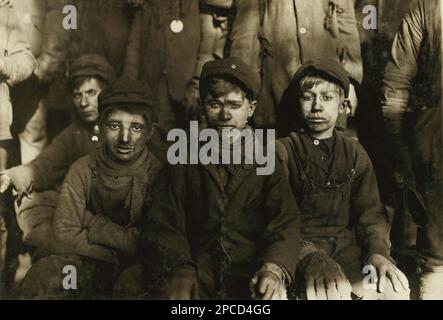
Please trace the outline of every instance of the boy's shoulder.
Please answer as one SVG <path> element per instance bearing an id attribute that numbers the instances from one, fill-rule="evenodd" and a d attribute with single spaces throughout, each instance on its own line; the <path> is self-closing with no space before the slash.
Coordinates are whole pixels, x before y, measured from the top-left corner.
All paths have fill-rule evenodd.
<path id="1" fill-rule="evenodd" d="M 341 140 L 343 144 L 347 153 L 351 155 L 355 158 L 357 159 L 362 158 L 368 158 L 368 155 L 366 151 L 357 138 L 347 136 L 342 132 L 337 131 L 336 133 L 337 141 Z"/>
<path id="2" fill-rule="evenodd" d="M 335 148 L 336 152 L 344 153 L 339 156 L 346 157 L 351 157 L 352 160 L 357 166 L 359 162 L 368 160 L 369 156 L 363 147 L 357 139 L 347 136 L 343 133 L 339 131 L 336 131 L 336 144 L 341 145 L 341 148 Z M 301 151 L 300 148 L 296 148 L 297 141 L 301 141 L 301 135 L 304 133 L 298 132 L 292 132 L 286 137 L 277 139 L 275 143 L 275 151 L 277 156 L 283 163 L 287 163 L 287 162 L 290 157 L 290 155 L 294 149 Z"/>
<path id="3" fill-rule="evenodd" d="M 88 173 L 92 171 L 90 166 L 92 159 L 90 155 L 87 155 L 80 158 L 74 162 L 71 166 L 69 170 L 72 176 L 73 173 L 82 175 L 86 173 Z"/>

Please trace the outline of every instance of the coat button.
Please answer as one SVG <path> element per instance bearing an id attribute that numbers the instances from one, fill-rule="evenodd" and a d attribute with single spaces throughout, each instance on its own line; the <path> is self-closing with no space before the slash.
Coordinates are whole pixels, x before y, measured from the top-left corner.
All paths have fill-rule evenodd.
<path id="1" fill-rule="evenodd" d="M 328 186 L 332 185 L 331 184 L 331 181 L 329 181 L 325 184 Z"/>
<path id="2" fill-rule="evenodd" d="M 301 34 L 305 34 L 307 31 L 308 30 L 304 27 L 301 27 L 299 30 Z"/>
<path id="3" fill-rule="evenodd" d="M 320 144 L 319 140 L 314 140 L 313 144 L 314 142 L 314 145 L 318 146 Z"/>

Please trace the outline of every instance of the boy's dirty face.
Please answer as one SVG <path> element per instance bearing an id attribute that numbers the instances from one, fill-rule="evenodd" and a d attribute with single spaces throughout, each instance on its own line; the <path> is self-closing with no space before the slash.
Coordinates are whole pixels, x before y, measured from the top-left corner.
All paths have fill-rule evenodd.
<path id="1" fill-rule="evenodd" d="M 72 91 L 73 102 L 75 106 L 77 112 L 81 120 L 87 123 L 96 123 L 98 116 L 98 95 L 102 90 L 103 86 L 97 79 L 93 78 L 85 81 L 79 86 Z"/>
<path id="2" fill-rule="evenodd" d="M 219 130 L 228 129 L 236 129 L 241 130 L 245 128 L 250 117 L 252 117 L 256 107 L 256 101 L 249 101 L 241 91 L 230 91 L 232 92 L 214 99 L 209 93 L 205 100 L 205 111 L 206 117 L 209 127 Z"/>
<path id="3" fill-rule="evenodd" d="M 339 113 L 345 112 L 345 107 L 343 103 L 343 97 L 341 96 L 339 88 L 333 83 L 327 81 L 323 81 L 309 89 L 302 90 L 299 100 L 301 117 L 306 130 L 318 139 L 323 139 L 332 136 L 333 132 Z"/>
<path id="4" fill-rule="evenodd" d="M 118 162 L 129 162 L 138 158 L 146 146 L 151 129 L 142 113 L 134 113 L 122 110 L 116 109 L 111 111 L 110 111 L 102 126 L 103 140 L 111 156 Z"/>

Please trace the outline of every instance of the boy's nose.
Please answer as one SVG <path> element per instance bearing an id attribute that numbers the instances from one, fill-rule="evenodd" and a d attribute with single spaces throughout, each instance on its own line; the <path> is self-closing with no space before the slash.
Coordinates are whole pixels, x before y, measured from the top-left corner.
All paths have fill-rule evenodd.
<path id="1" fill-rule="evenodd" d="M 219 119 L 222 120 L 227 121 L 225 120 L 230 120 L 232 117 L 229 111 L 224 108 L 222 108 L 219 114 Z"/>
<path id="2" fill-rule="evenodd" d="M 127 130 L 123 129 L 120 134 L 119 138 L 120 142 L 127 143 L 128 143 L 130 138 L 130 134 L 129 130 Z"/>
<path id="3" fill-rule="evenodd" d="M 81 101 L 80 104 L 81 107 L 85 107 L 89 105 L 88 104 L 87 99 L 85 95 L 82 95 Z"/>
<path id="4" fill-rule="evenodd" d="M 316 99 L 318 98 L 314 99 L 312 106 L 312 111 L 319 112 L 317 111 L 322 111 L 323 109 L 322 103 L 321 103 L 320 99 Z"/>

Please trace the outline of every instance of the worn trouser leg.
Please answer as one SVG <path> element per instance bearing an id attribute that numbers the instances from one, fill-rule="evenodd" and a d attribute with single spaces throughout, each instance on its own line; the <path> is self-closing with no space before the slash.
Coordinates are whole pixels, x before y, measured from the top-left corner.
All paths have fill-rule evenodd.
<path id="1" fill-rule="evenodd" d="M 388 279 L 386 283 L 385 289 L 383 293 L 378 292 L 376 288 L 369 286 L 365 286 L 366 281 L 364 281 L 362 258 L 360 248 L 354 244 L 343 249 L 334 256 L 335 261 L 340 264 L 352 286 L 352 293 L 356 299 L 367 300 L 410 300 L 410 289 L 397 292 L 395 292 L 391 283 Z"/>
<path id="2" fill-rule="evenodd" d="M 19 297 L 27 299 L 96 299 L 109 298 L 115 278 L 115 270 L 114 266 L 95 260 L 70 256 L 51 255 L 35 262 L 22 281 L 20 288 Z"/>
<path id="3" fill-rule="evenodd" d="M 144 269 L 141 263 L 137 263 L 123 270 L 119 275 L 116 280 L 113 291 L 113 298 L 118 299 L 140 299 L 146 297 L 146 289 L 148 280 Z"/>
<path id="4" fill-rule="evenodd" d="M 39 193 L 35 192 L 31 193 L 29 197 L 24 197 L 19 205 L 16 201 L 15 206 L 18 223 L 23 233 L 23 240 L 25 244 L 35 247 L 47 247 L 49 244 L 52 226 L 52 222 L 59 195 L 56 191 L 46 191 Z"/>
<path id="5" fill-rule="evenodd" d="M 38 156 L 43 149 L 47 144 L 46 121 L 46 115 L 47 111 L 44 98 L 43 98 L 38 102 L 38 106 L 31 118 L 27 123 L 23 131 L 19 134 L 22 164 L 28 163 Z"/>

